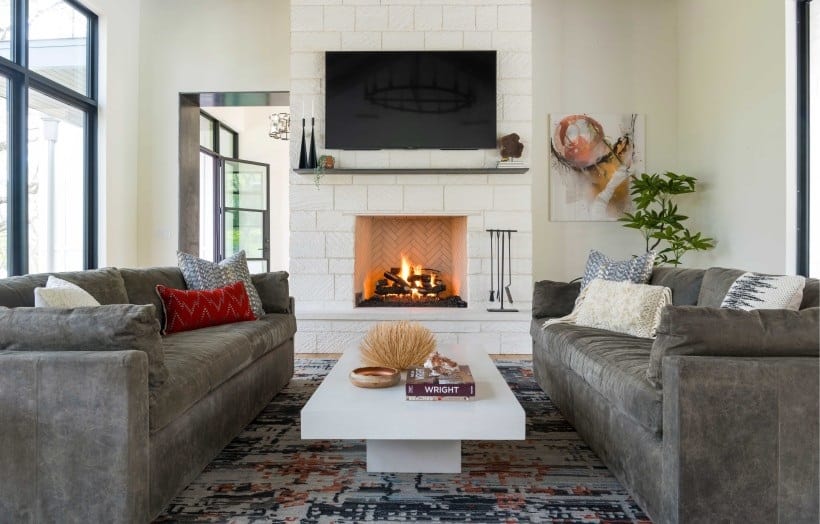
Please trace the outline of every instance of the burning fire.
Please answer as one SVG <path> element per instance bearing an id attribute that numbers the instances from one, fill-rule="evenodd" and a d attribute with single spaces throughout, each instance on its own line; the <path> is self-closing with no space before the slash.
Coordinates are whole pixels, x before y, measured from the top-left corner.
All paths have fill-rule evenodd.
<path id="1" fill-rule="evenodd" d="M 415 265 L 411 263 L 403 253 L 401 259 L 401 263 L 399 276 L 405 281 L 409 281 L 410 276 L 415 275 L 423 275 L 423 265 Z M 421 285 L 417 282 L 410 283 L 414 289 L 411 289 L 412 296 L 420 296 L 418 289 Z M 432 285 L 435 285 L 436 281 L 436 275 L 434 271 L 430 271 L 430 277 Z"/>
<path id="2" fill-rule="evenodd" d="M 406 282 L 411 274 L 411 267 L 410 263 L 404 255 L 402 255 L 401 260 L 401 267 L 399 276 Z"/>

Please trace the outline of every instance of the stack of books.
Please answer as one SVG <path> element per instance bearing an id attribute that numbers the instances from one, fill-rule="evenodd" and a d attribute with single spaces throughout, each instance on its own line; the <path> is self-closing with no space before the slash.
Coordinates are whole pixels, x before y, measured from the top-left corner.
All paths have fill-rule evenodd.
<path id="1" fill-rule="evenodd" d="M 502 160 L 497 162 L 497 168 L 522 168 L 527 167 L 526 163 L 519 159 L 510 159 L 506 160 Z"/>
<path id="2" fill-rule="evenodd" d="M 406 400 L 472 400 L 475 396 L 475 382 L 468 365 L 460 365 L 458 370 L 448 375 L 434 375 L 431 369 L 420 367 L 408 369 L 406 385 Z"/>

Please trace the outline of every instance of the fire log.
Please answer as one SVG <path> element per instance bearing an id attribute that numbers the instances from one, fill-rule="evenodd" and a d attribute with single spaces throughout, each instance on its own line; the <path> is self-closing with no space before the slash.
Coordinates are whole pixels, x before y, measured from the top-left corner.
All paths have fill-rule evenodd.
<path id="1" fill-rule="evenodd" d="M 415 274 L 408 277 L 407 282 L 410 283 L 420 282 L 425 283 L 429 283 L 431 280 L 431 276 L 428 274 Z"/>
<path id="2" fill-rule="evenodd" d="M 404 287 L 398 286 L 376 286 L 375 293 L 378 295 L 408 295 L 409 293 L 407 290 L 406 292 Z"/>
<path id="3" fill-rule="evenodd" d="M 391 273 L 385 272 L 384 275 L 387 279 L 406 288 L 408 292 L 412 287 L 409 283 L 399 276 Z"/>

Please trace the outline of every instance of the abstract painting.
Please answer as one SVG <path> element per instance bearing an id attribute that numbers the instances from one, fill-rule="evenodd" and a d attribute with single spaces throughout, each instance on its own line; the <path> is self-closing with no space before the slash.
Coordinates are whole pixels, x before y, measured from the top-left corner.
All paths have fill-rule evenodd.
<path id="1" fill-rule="evenodd" d="M 643 139 L 644 135 L 643 115 L 635 114 L 552 114 L 550 118 L 550 154 L 551 176 L 550 184 L 551 206 L 551 221 L 606 221 L 615 220 L 633 207 L 629 193 L 629 176 L 643 173 L 644 165 Z"/>

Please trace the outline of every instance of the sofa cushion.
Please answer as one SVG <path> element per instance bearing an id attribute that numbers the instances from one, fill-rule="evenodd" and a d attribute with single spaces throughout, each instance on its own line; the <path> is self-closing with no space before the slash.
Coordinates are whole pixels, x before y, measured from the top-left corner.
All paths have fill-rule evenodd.
<path id="1" fill-rule="evenodd" d="M 799 309 L 813 308 L 820 307 L 820 280 L 813 278 L 807 278 L 803 293 L 803 298 Z"/>
<path id="2" fill-rule="evenodd" d="M 671 290 L 667 287 L 644 284 L 636 284 L 624 281 L 618 282 L 599 279 L 595 279 L 582 291 L 582 297 L 575 313 L 577 325 L 604 329 L 643 338 L 654 338 L 656 326 L 659 322 L 662 308 L 671 304 Z"/>
<path id="3" fill-rule="evenodd" d="M 101 306 L 98 301 L 82 288 L 72 283 L 53 276 L 48 277 L 47 283 L 46 287 L 38 287 L 34 289 L 35 301 L 35 307 L 50 307 L 65 308 L 88 307 Z"/>
<path id="4" fill-rule="evenodd" d="M 156 307 L 157 317 L 160 325 L 164 325 L 164 316 L 162 303 L 154 288 L 159 284 L 174 289 L 187 289 L 183 276 L 178 267 L 156 267 L 143 269 L 131 269 L 121 268 L 120 272 L 125 285 L 129 302 L 135 304 L 152 304 Z"/>
<path id="5" fill-rule="evenodd" d="M 129 302 L 124 282 L 118 270 L 114 268 L 105 268 L 101 269 L 74 272 L 52 273 L 54 276 L 72 283 L 84 289 L 101 304 L 125 304 Z M 11 307 L 34 307 L 34 288 L 46 286 L 50 273 L 42 273 L 0 279 L 0 306 Z"/>
<path id="6" fill-rule="evenodd" d="M 178 263 L 188 288 L 192 290 L 203 290 L 223 287 L 238 281 L 242 281 L 249 299 L 253 312 L 256 318 L 263 316 L 265 312 L 258 292 L 252 281 L 244 250 L 242 250 L 216 264 L 212 262 L 181 251 L 177 253 Z"/>
<path id="7" fill-rule="evenodd" d="M 558 317 L 562 317 L 572 312 L 577 298 L 580 292 L 581 286 L 580 282 L 567 283 L 545 280 L 534 283 L 532 314 L 533 318 Z"/>
<path id="8" fill-rule="evenodd" d="M 242 322 L 177 333 L 164 337 L 162 343 L 169 375 L 166 383 L 155 391 L 155 403 L 150 410 L 149 425 L 152 432 L 163 428 L 217 387 L 253 363 L 256 359 L 269 352 L 291 337 L 295 331 L 295 320 L 292 315 L 267 315 L 256 321 Z"/>
<path id="9" fill-rule="evenodd" d="M 289 274 L 285 271 L 280 271 L 276 272 L 271 272 L 251 275 L 252 282 L 260 297 L 265 313 L 289 313 L 290 305 L 289 284 L 288 280 Z"/>
<path id="10" fill-rule="evenodd" d="M 57 308 L 8 308 L 0 307 L 0 350 L 31 351 L 105 351 L 140 350 L 147 354 L 149 365 L 149 387 L 154 388 L 161 386 L 169 374 L 165 366 L 161 340 L 153 305 L 114 304 L 102 306 L 67 309 Z"/>
<path id="11" fill-rule="evenodd" d="M 730 287 L 720 306 L 722 308 L 745 310 L 768 309 L 782 309 L 799 310 L 803 295 L 806 280 L 804 276 L 782 275 L 770 275 L 758 273 L 746 272 L 737 279 Z"/>
<path id="12" fill-rule="evenodd" d="M 247 340 L 248 346 L 254 359 L 258 358 L 277 346 L 294 337 L 296 330 L 296 320 L 294 316 L 289 314 L 269 314 L 254 322 L 241 322 L 232 325 L 232 332 L 243 335 Z"/>
<path id="13" fill-rule="evenodd" d="M 629 281 L 635 283 L 647 283 L 650 279 L 656 254 L 651 251 L 637 257 L 621 261 L 612 259 L 594 249 L 589 254 L 581 283 L 581 289 L 585 288 L 591 281 L 597 278 L 614 281 Z"/>
<path id="14" fill-rule="evenodd" d="M 166 321 L 163 327 L 163 334 L 194 330 L 214 326 L 243 321 L 250 321 L 256 319 L 250 305 L 244 283 L 238 281 L 224 287 L 206 290 L 181 290 L 168 288 L 157 284 L 157 293 L 162 300 Z"/>
<path id="15" fill-rule="evenodd" d="M 652 285 L 668 287 L 672 290 L 672 301 L 673 305 L 695 305 L 697 304 L 703 278 L 706 270 L 698 269 L 689 269 L 669 267 L 655 267 L 649 282 Z"/>
<path id="16" fill-rule="evenodd" d="M 646 375 L 652 343 L 652 339 L 643 339 L 600 329 L 567 324 L 553 324 L 544 329 L 534 325 L 533 331 L 541 330 L 541 334 L 533 333 L 537 344 L 533 351 L 547 351 L 582 378 L 595 390 L 622 412 L 653 433 L 660 434 L 662 430 L 662 395 L 647 380 Z"/>
<path id="17" fill-rule="evenodd" d="M 774 356 L 820 356 L 820 308 L 810 308 L 799 311 L 787 310 L 741 310 L 683 306 L 665 308 L 662 313 L 656 339 L 652 347 L 647 376 L 648 380 L 657 387 L 662 387 L 662 361 L 664 357 L 672 355 L 753 357 Z"/>
<path id="18" fill-rule="evenodd" d="M 737 278 L 743 274 L 742 270 L 713 267 L 706 270 L 704 274 L 698 298 L 697 304 L 699 306 L 716 308 L 720 307 L 728 291 Z"/>

